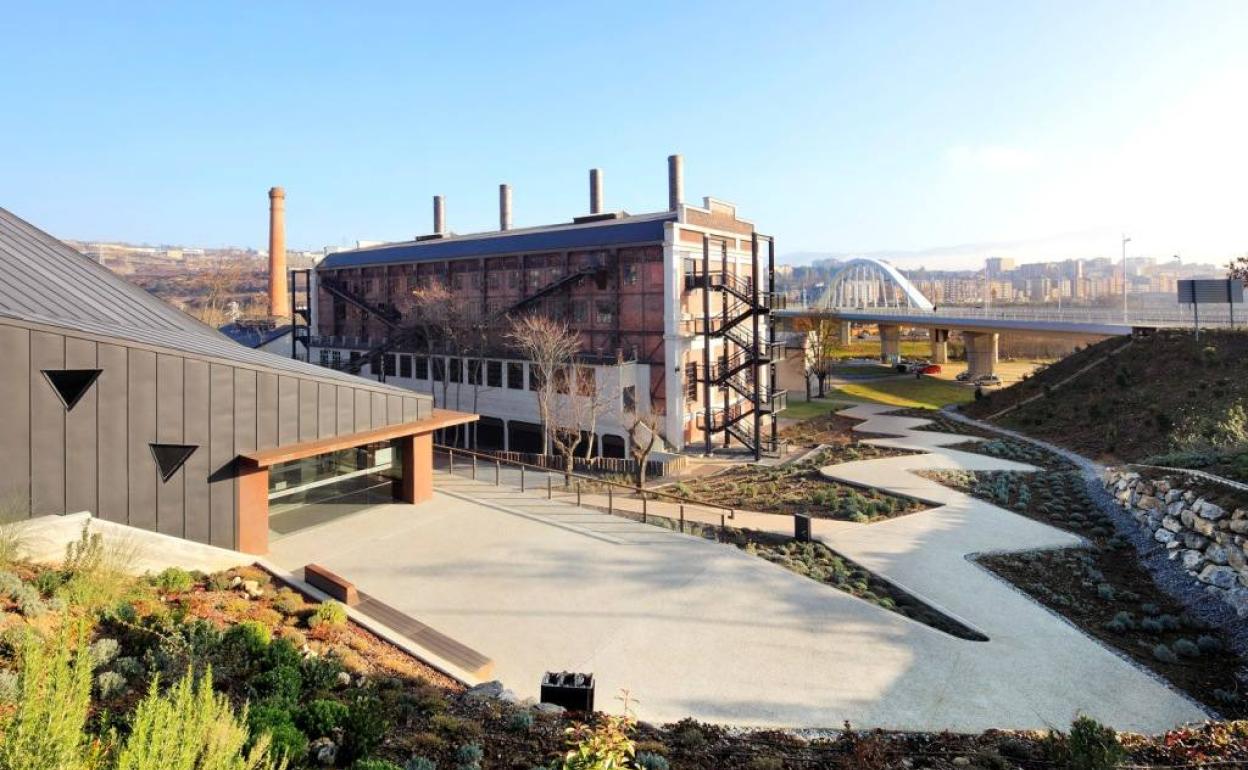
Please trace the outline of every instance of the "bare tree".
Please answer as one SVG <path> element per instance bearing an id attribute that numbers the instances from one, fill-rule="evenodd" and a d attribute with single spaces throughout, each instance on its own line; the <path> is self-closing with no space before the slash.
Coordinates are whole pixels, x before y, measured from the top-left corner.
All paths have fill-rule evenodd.
<path id="1" fill-rule="evenodd" d="M 413 305 L 410 314 L 410 326 L 416 333 L 417 341 L 436 362 L 432 364 L 433 371 L 440 374 L 441 406 L 449 409 L 450 367 L 445 364 L 442 355 L 463 359 L 460 382 L 456 384 L 454 409 L 461 408 L 462 378 L 466 376 L 472 391 L 472 410 L 478 411 L 480 395 L 484 380 L 484 353 L 489 340 L 482 319 L 472 303 L 465 303 L 440 281 L 435 280 L 412 291 Z M 472 442 L 464 432 L 462 442 L 475 444 L 475 433 Z M 467 430 L 461 426 L 457 431 Z"/>
<path id="2" fill-rule="evenodd" d="M 652 405 L 650 411 L 642 413 L 634 409 L 625 414 L 625 426 L 629 436 L 630 454 L 635 464 L 634 479 L 637 486 L 643 486 L 646 480 L 646 465 L 653 451 L 665 443 L 663 435 L 664 414 L 663 410 Z"/>
<path id="3" fill-rule="evenodd" d="M 575 419 L 573 404 L 577 399 L 570 397 L 569 369 L 580 347 L 580 335 L 570 329 L 565 322 L 539 315 L 526 315 L 511 319 L 507 340 L 530 364 L 530 377 L 536 377 L 535 392 L 543 431 L 542 454 L 551 454 L 552 440 L 563 449 L 570 445 L 573 453 L 580 442 L 580 424 L 573 423 L 574 430 L 569 432 L 567 423 Z M 566 392 L 562 395 L 558 392 L 561 388 Z M 571 459 L 567 459 L 570 470 Z"/>
<path id="4" fill-rule="evenodd" d="M 215 267 L 195 274 L 190 282 L 189 288 L 202 298 L 195 309 L 194 314 L 200 321 L 217 328 L 230 320 L 227 307 L 243 289 L 246 266 L 242 261 L 225 261 Z"/>
<path id="5" fill-rule="evenodd" d="M 835 323 L 825 319 L 797 319 L 796 330 L 806 334 L 806 341 L 803 364 L 807 385 L 807 392 L 809 397 L 809 378 L 813 376 L 818 384 L 817 397 L 824 397 L 826 393 L 826 381 L 832 370 L 837 340 Z"/>

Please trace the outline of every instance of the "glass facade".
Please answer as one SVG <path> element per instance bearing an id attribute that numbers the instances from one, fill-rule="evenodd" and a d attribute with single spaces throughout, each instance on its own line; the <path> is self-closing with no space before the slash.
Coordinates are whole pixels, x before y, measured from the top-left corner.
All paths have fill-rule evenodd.
<path id="1" fill-rule="evenodd" d="M 279 533 L 287 533 L 323 522 L 376 505 L 393 502 L 401 498 L 403 465 L 399 441 L 373 443 L 273 465 L 269 470 L 268 498 L 271 529 Z"/>

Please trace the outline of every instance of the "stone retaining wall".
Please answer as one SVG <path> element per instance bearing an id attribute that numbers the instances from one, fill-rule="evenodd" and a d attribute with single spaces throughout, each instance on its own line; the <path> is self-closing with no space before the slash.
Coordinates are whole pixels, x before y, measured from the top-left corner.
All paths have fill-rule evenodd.
<path id="1" fill-rule="evenodd" d="M 1171 560 L 1179 560 L 1189 575 L 1228 602 L 1241 617 L 1248 617 L 1248 509 L 1238 508 L 1231 511 L 1201 497 L 1193 490 L 1184 488 L 1185 479 L 1181 474 L 1152 480 L 1129 470 L 1110 468 L 1104 478 L 1105 486 L 1134 517 L 1138 523 L 1152 533 L 1152 537 L 1169 551 Z"/>

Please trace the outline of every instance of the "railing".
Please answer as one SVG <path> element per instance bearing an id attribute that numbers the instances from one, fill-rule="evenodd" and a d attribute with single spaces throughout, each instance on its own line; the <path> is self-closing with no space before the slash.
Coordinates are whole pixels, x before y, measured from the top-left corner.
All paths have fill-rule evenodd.
<path id="1" fill-rule="evenodd" d="M 995 320 L 1046 321 L 1131 326 L 1181 326 L 1195 324 L 1195 319 L 1191 311 L 1180 307 L 1130 309 L 1125 320 L 1120 308 L 1031 308 L 1024 306 L 983 307 L 979 306 L 941 306 L 931 310 L 908 307 L 881 307 L 859 306 L 840 307 L 803 305 L 793 303 L 788 309 L 788 313 L 817 312 L 933 318 L 979 318 Z M 1231 325 L 1232 313 L 1225 305 L 1201 305 L 1200 310 L 1200 325 L 1205 326 Z M 1236 309 L 1234 322 L 1241 325 L 1248 317 L 1248 309 Z"/>
<path id="2" fill-rule="evenodd" d="M 455 475 L 457 468 L 474 481 L 492 482 L 496 486 L 505 486 L 503 467 L 518 470 L 518 487 L 521 492 L 545 492 L 547 499 L 554 500 L 558 496 L 578 506 L 602 510 L 609 514 L 656 524 L 665 519 L 682 532 L 686 529 L 686 513 L 695 513 L 693 521 L 712 522 L 717 517 L 721 535 L 728 520 L 735 519 L 735 509 L 708 501 L 687 498 L 658 490 L 651 490 L 635 485 L 593 477 L 484 454 L 479 452 L 437 444 L 434 448 L 435 453 L 447 457 L 447 472 Z"/>
<path id="3" fill-rule="evenodd" d="M 580 471 L 631 475 L 636 472 L 637 464 L 634 459 L 613 457 L 587 458 L 578 456 L 574 458 L 574 470 Z M 478 454 L 497 458 L 506 461 L 516 461 L 539 467 L 562 471 L 565 460 L 562 456 L 519 452 L 504 450 L 485 450 L 477 449 Z M 684 456 L 677 455 L 666 459 L 650 459 L 646 461 L 646 478 L 657 478 L 671 475 L 685 469 L 689 460 Z"/>

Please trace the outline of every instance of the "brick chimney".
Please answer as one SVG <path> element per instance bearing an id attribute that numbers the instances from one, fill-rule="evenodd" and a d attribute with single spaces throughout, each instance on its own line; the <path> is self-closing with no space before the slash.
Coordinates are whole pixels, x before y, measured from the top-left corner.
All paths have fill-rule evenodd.
<path id="1" fill-rule="evenodd" d="M 603 177 L 602 170 L 598 168 L 594 168 L 589 171 L 590 189 L 590 214 L 599 214 L 603 213 Z"/>
<path id="2" fill-rule="evenodd" d="M 270 208 L 269 258 L 269 312 L 272 317 L 290 317 L 285 240 L 284 213 L 284 190 L 280 187 L 274 187 L 269 190 Z"/>

